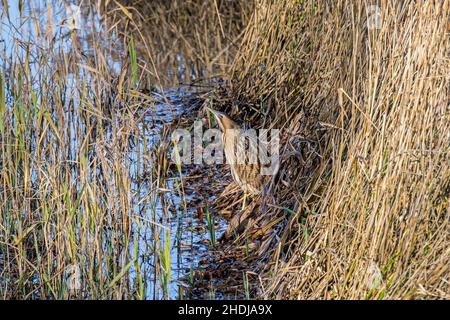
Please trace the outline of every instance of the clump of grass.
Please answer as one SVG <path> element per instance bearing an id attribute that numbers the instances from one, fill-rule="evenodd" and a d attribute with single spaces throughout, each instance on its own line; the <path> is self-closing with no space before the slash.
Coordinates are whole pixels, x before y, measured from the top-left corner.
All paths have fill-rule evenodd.
<path id="1" fill-rule="evenodd" d="M 131 177 L 127 158 L 128 140 L 137 130 L 128 120 L 134 118 L 130 109 L 116 115 L 111 112 L 120 102 L 107 101 L 107 96 L 115 96 L 113 89 L 105 84 L 111 82 L 112 76 L 106 63 L 95 58 L 106 55 L 106 48 L 95 51 L 93 59 L 81 56 L 80 47 L 81 43 L 75 33 L 68 34 L 72 49 L 57 44 L 58 34 L 52 39 L 48 34 L 52 31 L 49 23 L 48 31 L 37 28 L 35 36 L 30 39 L 19 39 L 2 58 L 0 100 L 1 135 L 0 212 L 2 279 L 0 283 L 0 295 L 4 298 L 50 298 L 57 299 L 90 297 L 94 298 L 125 297 L 131 294 L 127 286 L 127 271 L 134 259 L 128 249 L 131 244 L 132 215 L 130 211 Z M 68 269 L 78 270 L 75 289 L 66 287 Z M 30 20 L 39 17 L 30 9 Z M 96 45 L 95 35 L 91 36 L 92 45 Z"/>
<path id="2" fill-rule="evenodd" d="M 206 209 L 206 213 L 207 225 L 210 237 L 210 242 L 212 246 L 215 246 L 216 241 L 215 228 L 215 224 L 214 217 L 212 216 L 208 206 L 206 206 L 205 211 Z"/>
<path id="3" fill-rule="evenodd" d="M 161 264 L 161 275 L 162 279 L 161 280 L 164 296 L 167 300 L 169 297 L 169 291 L 171 279 L 171 256 L 170 243 L 171 239 L 170 235 L 170 231 L 168 228 L 165 233 L 164 239 L 164 243 L 162 246 L 160 254 Z"/>
<path id="4" fill-rule="evenodd" d="M 142 0 L 119 0 L 120 4 L 129 14 L 123 14 L 123 10 L 117 10 L 116 6 L 112 1 L 106 9 L 118 23 L 117 31 L 125 39 L 134 34 L 139 35 L 139 41 L 136 41 L 136 49 L 140 58 L 140 63 L 151 79 L 150 86 L 172 85 L 180 83 L 190 83 L 206 78 L 222 77 L 226 76 L 237 52 L 238 44 L 241 38 L 243 29 L 249 19 L 255 2 L 253 0 L 245 1 L 196 0 L 192 1 L 176 0 L 167 1 L 163 0 L 146 1 Z M 132 15 L 133 24 L 128 23 Z"/>
<path id="5" fill-rule="evenodd" d="M 166 222 L 168 202 L 158 190 L 168 188 L 166 152 L 168 147 L 151 139 L 167 140 L 167 136 L 158 137 L 139 111 L 143 109 L 150 114 L 154 105 L 153 99 L 140 90 L 144 72 L 139 64 L 132 35 L 126 37 L 130 42 L 123 46 L 117 41 L 117 34 L 110 27 L 111 15 L 99 15 L 101 3 L 85 3 L 83 21 L 85 29 L 76 31 L 61 29 L 53 14 L 58 11 L 52 4 L 23 4 L 26 8 L 19 18 L 22 26 L 30 25 L 24 21 L 34 21 L 31 38 L 23 38 L 28 32 L 15 32 L 13 27 L 7 30 L 13 37 L 8 50 L 1 53 L 0 82 L 0 296 L 5 299 L 130 298 L 168 297 L 170 278 L 170 235 L 158 222 L 162 211 Z M 13 22 L 2 14 L 3 31 Z M 6 10 L 7 1 L 3 1 L 1 10 Z"/>
<path id="6" fill-rule="evenodd" d="M 282 208 L 291 208 L 295 215 L 278 224 L 265 234 L 259 250 L 260 261 L 272 261 L 265 297 L 288 298 L 449 298 L 448 238 L 450 162 L 449 151 L 448 109 L 450 40 L 448 36 L 449 2 L 378 2 L 378 10 L 369 14 L 379 14 L 380 29 L 368 27 L 369 10 L 366 4 L 349 1 L 283 1 L 259 1 L 247 27 L 232 72 L 231 113 L 244 116 L 255 124 L 283 129 L 282 164 L 277 185 L 272 189 L 274 199 L 267 210 L 256 215 L 254 225 L 260 228 L 284 214 Z M 382 270 L 381 284 L 374 288 L 368 284 L 369 270 L 373 265 Z M 256 232 L 249 226 L 247 234 Z M 311 216 L 306 212 L 319 212 Z"/>

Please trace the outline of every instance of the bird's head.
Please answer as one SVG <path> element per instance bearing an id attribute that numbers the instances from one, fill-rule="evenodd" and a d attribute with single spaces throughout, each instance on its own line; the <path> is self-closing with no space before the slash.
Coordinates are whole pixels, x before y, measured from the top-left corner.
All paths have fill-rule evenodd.
<path id="1" fill-rule="evenodd" d="M 225 114 L 225 113 L 214 110 L 208 107 L 205 109 L 213 114 L 216 121 L 219 125 L 220 129 L 224 132 L 229 129 L 238 129 L 239 127 L 232 119 Z"/>

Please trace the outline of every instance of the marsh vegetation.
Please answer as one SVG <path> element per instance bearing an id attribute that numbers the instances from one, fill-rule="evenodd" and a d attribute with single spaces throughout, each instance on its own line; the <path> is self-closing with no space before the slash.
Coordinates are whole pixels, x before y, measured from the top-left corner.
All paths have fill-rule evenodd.
<path id="1" fill-rule="evenodd" d="M 356 1 L 260 0 L 82 1 L 14 1 L 2 0 L 0 12 L 0 297 L 4 299 L 164 299 L 187 298 L 373 299 L 449 299 L 450 137 L 450 66 L 450 1 L 382 1 L 372 5 Z M 190 128 L 195 119 L 202 119 L 205 127 L 214 126 L 204 111 L 205 100 L 208 106 L 226 112 L 236 121 L 256 128 L 281 129 L 280 171 L 262 195 L 252 197 L 243 209 L 243 192 L 232 181 L 227 165 L 182 165 L 169 156 L 174 147 L 170 136 L 175 127 Z M 220 237 L 227 228 L 232 231 L 227 239 Z"/>

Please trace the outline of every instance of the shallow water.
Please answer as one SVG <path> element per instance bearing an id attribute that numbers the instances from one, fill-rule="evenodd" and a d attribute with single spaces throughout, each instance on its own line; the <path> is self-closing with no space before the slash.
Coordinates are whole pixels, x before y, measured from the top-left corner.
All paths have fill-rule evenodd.
<path id="1" fill-rule="evenodd" d="M 138 240 L 137 248 L 128 248 L 132 257 L 137 251 L 138 261 L 129 270 L 130 282 L 136 281 L 136 270 L 138 266 L 146 288 L 144 297 L 148 299 L 157 299 L 168 298 L 173 299 L 185 297 L 185 290 L 196 283 L 189 283 L 200 260 L 208 257 L 210 249 L 210 236 L 205 217 L 198 214 L 198 207 L 204 206 L 204 201 L 211 200 L 208 195 L 196 194 L 195 187 L 184 189 L 181 185 L 184 172 L 168 177 L 163 187 L 157 185 L 148 176 L 148 167 L 141 161 L 142 153 L 157 147 L 167 139 L 162 133 L 166 125 L 191 108 L 194 94 L 186 88 L 170 88 L 159 92 L 153 91 L 150 95 L 152 101 L 151 108 L 145 111 L 145 119 L 140 126 L 141 136 L 132 147 L 129 152 L 133 194 L 131 202 L 135 213 L 133 224 L 134 235 Z M 29 61 L 30 72 L 38 78 L 40 71 L 38 56 L 52 44 L 51 50 L 59 50 L 63 52 L 69 52 L 71 48 L 71 25 L 67 22 L 70 18 L 70 11 L 64 1 L 55 1 L 37 0 L 22 2 L 24 6 L 19 6 L 18 1 L 8 1 L 9 9 L 2 8 L 0 35 L 0 69 L 8 69 L 6 61 L 12 57 L 19 58 L 24 57 L 26 50 L 31 50 L 37 60 Z M 88 36 L 84 37 L 83 26 L 94 26 L 88 32 L 98 32 L 101 38 L 102 29 L 99 17 L 94 14 L 86 12 L 80 16 L 80 30 L 76 31 L 84 52 L 88 55 L 90 50 Z M 163 255 L 165 260 L 170 259 L 170 283 L 164 283 L 160 265 Z M 75 101 L 79 98 L 78 93 L 70 87 L 76 78 L 68 73 L 66 80 L 66 92 Z M 219 217 L 215 217 L 215 227 L 217 236 L 226 228 L 226 222 Z M 118 72 L 122 65 L 110 56 L 108 60 L 112 72 Z M 75 135 L 72 139 L 73 151 L 80 142 Z M 76 132 L 77 120 L 67 125 L 74 127 L 72 131 Z M 92 76 L 87 73 L 86 77 Z"/>
<path id="2" fill-rule="evenodd" d="M 171 280 L 168 298 L 183 298 L 192 285 L 193 275 L 201 259 L 207 258 L 210 252 L 210 236 L 205 215 L 199 216 L 198 207 L 204 208 L 205 201 L 212 201 L 211 195 L 195 193 L 196 187 L 195 182 L 186 189 L 186 182 L 182 192 L 180 183 L 184 176 L 175 175 L 167 180 L 167 185 L 158 197 L 154 198 L 154 202 L 139 206 L 136 211 L 145 211 L 149 213 L 146 218 L 157 223 L 157 227 L 151 223 L 139 232 L 141 249 L 142 265 L 147 271 L 149 284 L 147 292 L 147 297 L 155 299 L 164 298 L 164 292 L 152 267 L 159 256 L 146 256 L 145 249 L 154 244 L 154 240 L 152 236 L 155 232 L 170 236 L 170 246 Z M 150 126 L 145 136 L 149 139 L 148 143 L 157 145 L 160 141 L 160 133 L 165 123 L 168 123 L 191 107 L 188 101 L 195 97 L 185 88 L 173 88 L 160 93 L 154 93 L 153 98 L 160 100 L 151 111 L 147 112 L 146 121 Z M 219 216 L 214 216 L 215 230 L 217 237 L 226 230 L 226 221 Z M 140 183 L 134 182 L 135 189 L 140 189 L 141 195 L 137 195 L 137 198 L 142 198 L 152 186 L 147 182 Z M 136 173 L 137 169 L 131 169 Z M 151 208 L 156 207 L 156 211 Z"/>

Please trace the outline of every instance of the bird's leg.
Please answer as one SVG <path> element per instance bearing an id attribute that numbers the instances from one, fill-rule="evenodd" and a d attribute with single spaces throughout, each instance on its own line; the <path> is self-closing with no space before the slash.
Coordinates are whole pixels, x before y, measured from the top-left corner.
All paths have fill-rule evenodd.
<path id="1" fill-rule="evenodd" d="M 246 204 L 247 192 L 244 192 L 243 201 L 242 207 L 242 211 L 244 211 L 246 207 Z"/>

